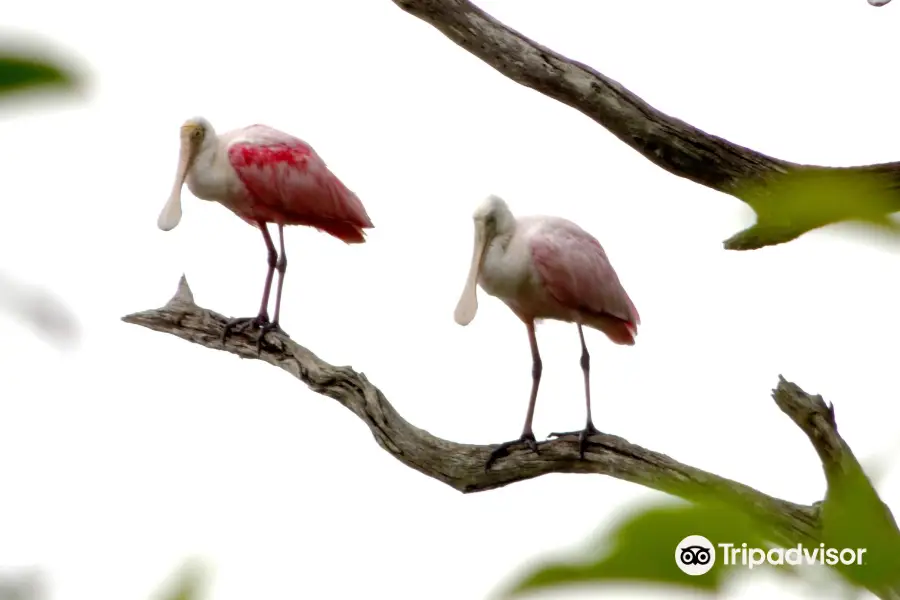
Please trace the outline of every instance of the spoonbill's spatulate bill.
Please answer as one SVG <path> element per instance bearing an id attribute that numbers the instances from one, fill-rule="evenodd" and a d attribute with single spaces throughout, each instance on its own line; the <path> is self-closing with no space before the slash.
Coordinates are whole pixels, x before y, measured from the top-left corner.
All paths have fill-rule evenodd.
<path id="1" fill-rule="evenodd" d="M 182 216 L 181 193 L 184 182 L 197 198 L 218 202 L 248 223 L 260 228 L 267 249 L 268 267 L 260 310 L 256 317 L 232 319 L 225 328 L 223 343 L 230 330 L 239 325 L 250 325 L 259 328 L 258 350 L 268 331 L 282 331 L 279 324 L 283 281 L 287 263 L 283 229 L 285 225 L 303 225 L 313 227 L 350 244 L 365 243 L 364 230 L 374 227 L 361 202 L 329 169 L 312 147 L 300 139 L 263 125 L 255 125 L 218 135 L 207 120 L 199 117 L 186 121 L 181 128 L 181 145 L 176 177 L 171 194 L 158 219 L 158 228 L 168 231 L 177 226 Z M 269 320 L 267 309 L 275 270 L 279 273 L 273 319 Z M 276 250 L 266 223 L 277 223 L 281 255 Z"/>
<path id="2" fill-rule="evenodd" d="M 533 359 L 533 383 L 523 431 L 519 439 L 501 444 L 491 453 L 485 468 L 489 468 L 495 460 L 508 454 L 510 447 L 522 443 L 537 453 L 537 444 L 532 428 L 533 417 L 542 369 L 535 331 L 535 320 L 552 319 L 576 324 L 581 345 L 581 367 L 583 371 L 587 416 L 584 430 L 577 432 L 555 433 L 550 436 L 578 435 L 579 453 L 583 459 L 591 434 L 599 433 L 592 422 L 589 375 L 590 358 L 584 339 L 583 326 L 599 330 L 617 345 L 634 345 L 640 319 L 637 310 L 625 291 L 599 242 L 575 223 L 558 217 L 538 216 L 516 218 L 502 199 L 492 195 L 473 214 L 475 229 L 474 249 L 469 274 L 455 313 L 456 323 L 466 326 L 474 319 L 477 309 L 477 284 L 489 294 L 502 300 L 526 325 Z"/>

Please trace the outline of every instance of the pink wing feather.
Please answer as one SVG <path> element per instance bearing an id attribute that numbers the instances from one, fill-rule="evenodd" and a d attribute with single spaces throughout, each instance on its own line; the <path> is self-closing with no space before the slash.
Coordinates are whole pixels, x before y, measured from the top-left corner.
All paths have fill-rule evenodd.
<path id="1" fill-rule="evenodd" d="M 633 345 L 640 319 L 638 312 L 623 287 L 604 250 L 597 239 L 572 222 L 560 220 L 538 232 L 531 240 L 531 251 L 535 266 L 551 297 L 567 308 L 587 313 L 589 317 L 585 324 L 595 325 L 610 337 L 615 343 Z"/>
<path id="2" fill-rule="evenodd" d="M 249 221 L 271 222 L 287 225 L 305 225 L 317 228 L 349 243 L 365 242 L 363 230 L 373 226 L 360 200 L 327 167 L 325 163 L 310 145 L 295 137 L 262 125 L 254 125 L 243 132 L 253 141 L 238 141 L 228 146 L 229 160 L 250 196 L 250 203 L 242 216 Z"/>

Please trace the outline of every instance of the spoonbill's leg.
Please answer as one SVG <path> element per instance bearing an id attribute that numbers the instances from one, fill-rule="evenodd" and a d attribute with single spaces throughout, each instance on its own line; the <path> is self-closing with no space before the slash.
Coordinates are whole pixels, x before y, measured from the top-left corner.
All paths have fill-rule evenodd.
<path id="1" fill-rule="evenodd" d="M 486 470 L 490 469 L 491 465 L 498 459 L 509 454 L 509 448 L 519 444 L 524 444 L 535 453 L 539 453 L 537 444 L 532 427 L 536 402 L 542 371 L 542 363 L 537 344 L 534 322 L 533 320 L 526 322 L 533 361 L 532 376 L 533 380 L 529 403 L 521 438 L 501 444 L 491 452 L 485 466 Z"/>
<path id="2" fill-rule="evenodd" d="M 287 262 L 284 241 L 283 225 L 279 224 L 278 228 L 280 247 L 280 253 L 277 261 L 275 264 L 275 269 L 278 273 L 274 314 L 273 318 L 270 323 L 263 324 L 260 334 L 260 345 L 262 340 L 268 332 L 274 331 L 283 335 L 289 337 L 280 326 L 279 321 L 284 275 L 286 270 Z"/>
<path id="3" fill-rule="evenodd" d="M 267 249 L 267 272 L 261 304 L 257 319 L 260 324 L 269 322 L 267 309 L 275 270 L 278 256 L 265 222 L 259 224 Z"/>
<path id="4" fill-rule="evenodd" d="M 251 325 L 255 327 L 262 327 L 270 322 L 267 309 L 271 287 L 278 257 L 275 247 L 265 223 L 260 221 L 257 224 L 261 231 L 267 248 L 267 259 L 268 267 L 264 290 L 259 312 L 256 317 L 247 317 L 231 319 L 225 326 L 222 337 L 222 343 L 224 344 L 230 332 L 236 327 L 242 325 Z M 258 354 L 261 353 L 262 334 L 257 341 L 257 346 Z"/>
<path id="5" fill-rule="evenodd" d="M 276 265 L 276 269 L 278 273 L 278 277 L 274 315 L 272 323 L 277 326 L 279 322 L 282 293 L 284 276 L 286 271 L 287 263 L 284 241 L 283 225 L 279 224 L 278 227 L 280 247 L 280 254 Z"/>
<path id="6" fill-rule="evenodd" d="M 586 403 L 586 425 L 583 430 L 576 432 L 551 433 L 549 437 L 560 437 L 577 433 L 579 441 L 579 457 L 584 460 L 584 454 L 589 442 L 590 436 L 600 432 L 595 428 L 592 420 L 591 405 L 590 382 L 590 356 L 587 349 L 583 333 L 582 324 L 577 325 L 580 339 L 582 352 L 580 362 L 583 373 Z"/>

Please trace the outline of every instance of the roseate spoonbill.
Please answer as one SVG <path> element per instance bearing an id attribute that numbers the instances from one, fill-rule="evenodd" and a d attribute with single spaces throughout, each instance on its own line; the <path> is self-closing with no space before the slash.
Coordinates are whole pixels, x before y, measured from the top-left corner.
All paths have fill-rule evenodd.
<path id="1" fill-rule="evenodd" d="M 637 310 L 625 291 L 599 242 L 575 223 L 561 218 L 545 216 L 515 217 L 504 200 L 492 194 L 478 207 L 473 216 L 475 230 L 474 247 L 469 275 L 454 314 L 457 323 L 466 327 L 474 318 L 477 310 L 476 282 L 486 292 L 504 302 L 526 325 L 533 361 L 531 393 L 523 431 L 519 439 L 501 444 L 493 450 L 486 464 L 486 470 L 500 457 L 507 455 L 510 447 L 521 443 L 538 453 L 532 425 L 542 366 L 535 333 L 535 322 L 545 318 L 577 324 L 581 347 L 581 366 L 583 373 L 587 414 L 585 429 L 576 432 L 552 433 L 551 438 L 578 434 L 579 453 L 582 460 L 591 435 L 598 433 L 592 421 L 589 375 L 590 361 L 582 327 L 586 326 L 600 331 L 618 345 L 633 345 L 640 320 Z"/>
<path id="2" fill-rule="evenodd" d="M 185 121 L 180 130 L 180 152 L 175 182 L 169 198 L 158 218 L 158 227 L 164 231 L 172 230 L 181 220 L 181 190 L 186 180 L 189 189 L 197 198 L 220 203 L 248 223 L 260 228 L 267 249 L 268 267 L 260 310 L 256 317 L 230 319 L 222 336 L 223 343 L 234 326 L 249 324 L 260 329 L 257 345 L 258 352 L 268 331 L 284 333 L 279 324 L 283 282 L 287 264 L 283 229 L 285 225 L 302 225 L 314 227 L 349 244 L 365 243 L 363 229 L 374 228 L 360 200 L 329 169 L 312 147 L 302 140 L 264 125 L 254 125 L 218 135 L 206 119 L 199 117 Z M 267 311 L 273 277 L 275 270 L 279 273 L 273 319 L 269 320 Z M 281 255 L 276 251 L 266 223 L 277 223 Z"/>

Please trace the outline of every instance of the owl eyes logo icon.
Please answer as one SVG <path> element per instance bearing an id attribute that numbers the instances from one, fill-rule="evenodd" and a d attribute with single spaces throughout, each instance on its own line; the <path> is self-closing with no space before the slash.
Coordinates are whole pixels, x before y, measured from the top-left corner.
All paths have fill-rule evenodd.
<path id="1" fill-rule="evenodd" d="M 697 576 L 709 572 L 715 564 L 715 547 L 707 538 L 697 535 L 691 535 L 680 541 L 675 550 L 675 561 L 680 570 L 689 576 Z"/>

